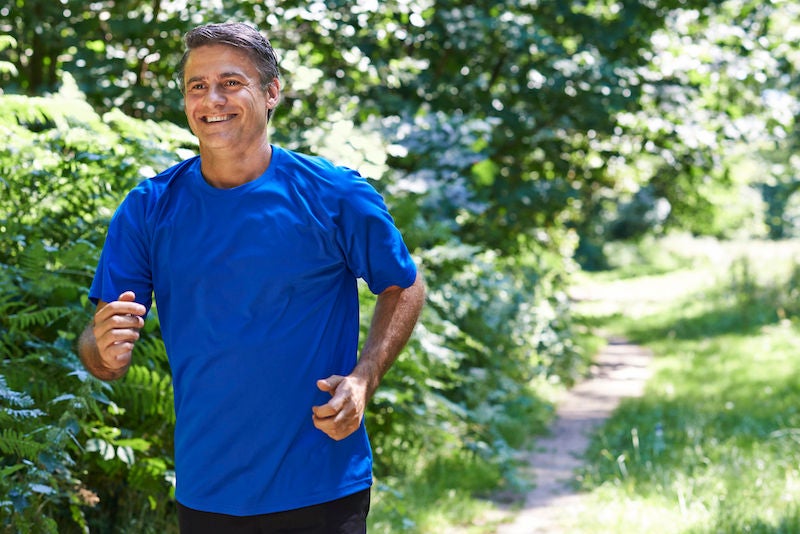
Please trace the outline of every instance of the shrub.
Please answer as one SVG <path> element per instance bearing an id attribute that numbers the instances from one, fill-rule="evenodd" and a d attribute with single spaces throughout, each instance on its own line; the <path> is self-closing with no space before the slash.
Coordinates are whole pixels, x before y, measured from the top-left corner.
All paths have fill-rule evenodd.
<path id="1" fill-rule="evenodd" d="M 174 529 L 172 383 L 155 307 L 137 345 L 134 363 L 125 378 L 108 385 L 85 373 L 75 351 L 76 337 L 92 317 L 94 307 L 87 295 L 109 218 L 122 198 L 136 183 L 186 156 L 196 140 L 177 126 L 130 118 L 115 110 L 98 116 L 69 82 L 61 92 L 45 99 L 0 94 L 0 133 L 8 140 L 0 149 L 0 424 L 0 525 L 24 532 L 52 532 L 77 529 L 106 530 L 123 526 L 133 532 L 162 532 Z M 513 482 L 512 448 L 522 446 L 527 434 L 520 428 L 540 428 L 549 415 L 548 406 L 538 398 L 535 380 L 553 375 L 572 380 L 581 364 L 571 338 L 568 302 L 564 294 L 571 245 L 565 233 L 562 249 L 553 245 L 557 231 L 519 248 L 529 252 L 508 257 L 482 245 L 471 230 L 462 236 L 459 228 L 433 209 L 437 198 L 453 198 L 448 191 L 463 186 L 463 180 L 430 181 L 427 192 L 387 194 L 421 263 L 429 288 L 429 305 L 404 355 L 389 373 L 369 409 L 368 422 L 373 439 L 378 477 L 411 477 L 468 457 L 491 475 L 477 477 L 487 485 Z M 427 159 L 425 165 L 448 165 L 447 176 L 470 170 L 452 168 L 452 163 L 471 150 L 472 141 L 454 147 L 456 160 Z M 373 297 L 363 292 L 363 329 L 368 325 Z"/>
<path id="2" fill-rule="evenodd" d="M 73 347 L 77 335 L 90 320 L 93 308 L 86 294 L 103 241 L 107 220 L 121 197 L 143 174 L 176 160 L 176 150 L 193 142 L 190 136 L 178 128 L 132 120 L 115 111 L 98 117 L 69 83 L 62 92 L 50 98 L 30 98 L 12 95 L 0 96 L 0 132 L 6 141 L 0 150 L 0 336 L 0 487 L 0 525 L 23 532 L 57 532 L 71 524 L 82 528 L 113 523 L 117 506 L 107 506 L 113 498 L 128 506 L 161 510 L 169 507 L 171 456 L 171 385 L 167 363 L 157 337 L 157 321 L 150 325 L 137 356 L 138 363 L 124 380 L 110 386 L 90 377 L 83 369 Z"/>

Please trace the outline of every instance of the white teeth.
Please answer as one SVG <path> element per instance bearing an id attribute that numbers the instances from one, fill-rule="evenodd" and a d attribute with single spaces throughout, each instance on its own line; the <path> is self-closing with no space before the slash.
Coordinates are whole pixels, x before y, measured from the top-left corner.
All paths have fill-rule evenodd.
<path id="1" fill-rule="evenodd" d="M 228 115 L 222 115 L 220 116 L 209 116 L 204 119 L 209 123 L 220 122 L 228 119 L 232 116 Z"/>

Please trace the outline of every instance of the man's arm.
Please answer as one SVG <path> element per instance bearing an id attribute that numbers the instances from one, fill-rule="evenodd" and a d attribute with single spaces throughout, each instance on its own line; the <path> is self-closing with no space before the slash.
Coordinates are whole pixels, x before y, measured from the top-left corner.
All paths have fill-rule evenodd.
<path id="1" fill-rule="evenodd" d="M 109 381 L 123 377 L 130 366 L 133 347 L 139 336 L 139 331 L 144 325 L 145 307 L 135 302 L 135 293 L 128 291 L 119 296 L 119 300 L 109 303 L 100 301 L 92 323 L 88 325 L 79 338 L 78 350 L 82 363 L 89 373 L 102 380 Z"/>
<path id="2" fill-rule="evenodd" d="M 374 394 L 382 378 L 394 362 L 407 342 L 419 317 L 425 298 L 425 285 L 419 272 L 415 281 L 409 288 L 390 287 L 378 295 L 369 331 L 356 366 L 349 376 L 334 375 L 316 382 L 319 388 L 333 396 L 326 405 L 312 407 L 314 425 L 334 439 L 340 440 L 350 435 L 359 427 L 368 403 Z"/>

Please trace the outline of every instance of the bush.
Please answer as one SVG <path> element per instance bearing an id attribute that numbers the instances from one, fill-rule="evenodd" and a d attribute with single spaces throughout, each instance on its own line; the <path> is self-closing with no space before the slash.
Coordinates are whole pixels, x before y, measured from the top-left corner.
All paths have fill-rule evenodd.
<path id="1" fill-rule="evenodd" d="M 157 337 L 157 323 L 151 324 L 139 351 L 137 361 L 126 379 L 114 385 L 101 383 L 85 373 L 74 350 L 76 336 L 90 320 L 93 308 L 86 295 L 104 237 L 107 220 L 123 194 L 149 171 L 176 160 L 176 149 L 192 144 L 192 137 L 177 128 L 132 120 L 115 111 L 99 117 L 70 85 L 50 99 L 0 95 L 0 132 L 6 140 L 0 152 L 0 288 L 0 419 L 3 429 L 0 438 L 0 525 L 23 532 L 55 532 L 74 527 L 86 528 L 115 524 L 120 508 L 140 508 L 125 512 L 132 519 L 144 508 L 158 512 L 170 506 L 171 432 L 171 385 L 166 359 Z M 145 525 L 126 520 L 138 532 L 146 531 Z M 114 499 L 125 506 L 109 506 Z"/>
<path id="2" fill-rule="evenodd" d="M 60 93 L 44 99 L 0 94 L 0 131 L 7 141 L 0 150 L 0 424 L 0 525 L 23 532 L 57 532 L 73 530 L 108 530 L 122 525 L 133 533 L 174 531 L 173 414 L 171 378 L 155 307 L 137 345 L 134 364 L 124 379 L 106 384 L 84 372 L 75 351 L 76 337 L 94 314 L 87 293 L 111 214 L 131 186 L 186 156 L 196 140 L 177 126 L 132 119 L 115 110 L 99 117 L 70 83 Z M 564 235 L 562 246 L 554 246 L 556 232 L 523 247 L 528 253 L 510 257 L 462 239 L 457 228 L 435 213 L 433 206 L 455 182 L 430 182 L 428 192 L 388 195 L 423 268 L 429 288 L 429 303 L 413 339 L 378 391 L 368 415 L 379 478 L 419 477 L 466 457 L 487 474 L 464 479 L 483 481 L 478 486 L 513 484 L 513 448 L 524 444 L 528 428 L 542 428 L 550 413 L 533 384 L 541 377 L 558 376 L 569 382 L 582 365 L 571 339 L 568 302 L 564 294 L 571 245 Z M 368 326 L 373 298 L 364 290 L 363 330 Z M 469 486 L 468 492 L 492 489 Z M 433 159 L 427 165 L 446 165 Z M 468 144 L 455 150 L 470 151 Z"/>

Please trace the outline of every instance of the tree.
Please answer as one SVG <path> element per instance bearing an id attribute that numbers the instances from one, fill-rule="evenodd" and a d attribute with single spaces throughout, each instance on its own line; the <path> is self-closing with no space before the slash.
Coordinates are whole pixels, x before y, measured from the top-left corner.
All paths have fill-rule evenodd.
<path id="1" fill-rule="evenodd" d="M 203 15 L 198 1 L 178 10 L 162 0 L 105 0 L 88 4 L 74 0 L 55 2 L 44 0 L 17 0 L 12 8 L 0 8 L 0 24 L 3 32 L 16 36 L 17 47 L 6 50 L 7 61 L 14 66 L 19 76 L 4 75 L 4 89 L 36 96 L 52 92 L 60 87 L 63 72 L 70 72 L 96 109 L 107 110 L 116 107 L 133 116 L 155 119 L 167 118 L 180 121 L 180 95 L 171 77 L 182 50 L 181 37 L 187 26 L 185 21 Z"/>
<path id="2" fill-rule="evenodd" d="M 278 0 L 234 2 L 103 0 L 86 4 L 75 1 L 15 0 L 13 6 L 0 7 L 0 125 L 10 141 L 0 151 L 0 279 L 2 286 L 0 415 L 39 409 L 0 444 L 2 483 L 29 500 L 0 501 L 0 510 L 65 504 L 78 525 L 112 523 L 114 518 L 93 516 L 73 488 L 81 488 L 118 503 L 122 515 L 127 502 L 141 505 L 148 488 L 158 494 L 155 510 L 168 507 L 169 442 L 161 439 L 170 377 L 155 325 L 129 381 L 105 388 L 80 375 L 71 343 L 90 307 L 84 293 L 102 237 L 97 230 L 131 184 L 166 167 L 195 142 L 183 126 L 180 94 L 172 73 L 182 51 L 181 35 L 197 22 L 243 19 L 266 32 L 282 59 L 284 99 L 273 121 L 274 141 L 361 169 L 383 193 L 427 275 L 430 299 L 422 324 L 370 409 L 380 474 L 403 474 L 415 468 L 407 459 L 467 451 L 494 465 L 511 466 L 509 447 L 521 444 L 509 413 L 540 421 L 545 417 L 532 378 L 575 380 L 587 362 L 575 345 L 567 288 L 577 259 L 602 265 L 603 242 L 679 228 L 725 236 L 745 218 L 736 195 L 757 185 L 775 189 L 775 226 L 788 229 L 799 160 L 787 157 L 796 146 L 798 53 L 791 34 L 800 14 L 791 2 L 646 0 L 560 2 L 431 0 L 368 2 Z M 80 455 L 68 433 L 56 443 L 62 462 L 37 465 L 40 442 L 22 452 L 8 443 L 35 428 L 58 428 L 48 409 L 63 402 L 55 412 L 82 427 Z M 46 388 L 40 391 L 25 380 L 42 361 L 47 363 Z M 80 396 L 55 401 L 79 380 Z M 38 493 L 44 480 L 56 493 Z M 438 448 L 431 450 L 419 430 Z"/>

